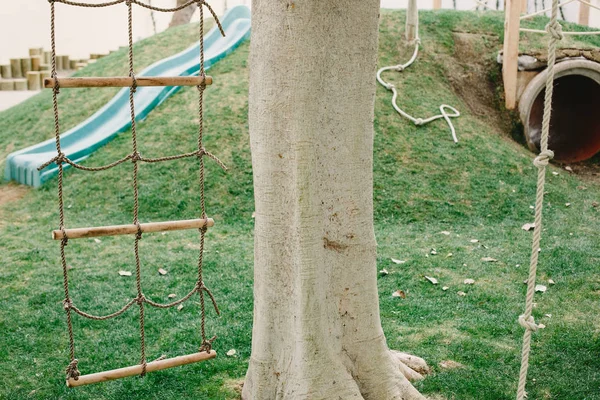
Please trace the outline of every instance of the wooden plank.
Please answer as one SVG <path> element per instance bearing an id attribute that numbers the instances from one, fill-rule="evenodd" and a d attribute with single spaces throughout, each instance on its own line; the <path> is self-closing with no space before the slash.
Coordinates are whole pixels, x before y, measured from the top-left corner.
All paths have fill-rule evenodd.
<path id="1" fill-rule="evenodd" d="M 80 376 L 77 380 L 71 378 L 66 381 L 67 387 L 76 387 L 90 384 L 103 382 L 133 376 L 140 375 L 143 369 L 142 365 L 137 365 L 118 369 Z M 150 362 L 146 366 L 146 372 L 152 372 L 170 368 L 208 360 L 216 357 L 216 352 L 212 350 L 209 352 L 201 352 L 177 357 L 168 359 Z"/>
<path id="2" fill-rule="evenodd" d="M 129 225 L 121 225 L 97 227 L 66 229 L 65 232 L 68 239 L 87 238 L 105 236 L 112 236 L 133 234 L 137 234 L 138 230 L 137 225 L 131 224 Z M 159 222 L 147 223 L 139 224 L 143 233 L 162 232 L 167 231 L 193 229 L 199 229 L 205 226 L 210 227 L 214 226 L 214 220 L 210 218 L 206 219 L 199 219 Z M 54 230 L 51 237 L 55 240 L 61 240 L 64 236 L 62 230 Z"/>
<path id="3" fill-rule="evenodd" d="M 507 109 L 514 109 L 516 106 L 517 84 L 518 62 L 519 39 L 520 29 L 520 20 L 521 0 L 506 0 L 504 34 L 503 59 L 503 69 L 502 67 L 504 85 L 505 99 L 505 105 Z"/>
<path id="4" fill-rule="evenodd" d="M 442 0 L 433 0 L 433 9 L 440 9 L 442 5 Z"/>
<path id="5" fill-rule="evenodd" d="M 589 26 L 590 9 L 589 5 L 582 2 L 579 2 L 579 17 L 578 22 L 580 25 Z"/>
<path id="6" fill-rule="evenodd" d="M 131 87 L 133 83 L 132 77 L 88 77 L 84 78 L 59 78 L 60 88 L 76 88 L 99 87 Z M 148 86 L 197 86 L 203 84 L 204 78 L 197 76 L 191 77 L 137 77 L 137 86 L 141 87 Z M 54 88 L 54 78 L 44 79 L 44 88 Z M 206 75 L 205 82 L 206 85 L 212 85 L 212 77 Z"/>

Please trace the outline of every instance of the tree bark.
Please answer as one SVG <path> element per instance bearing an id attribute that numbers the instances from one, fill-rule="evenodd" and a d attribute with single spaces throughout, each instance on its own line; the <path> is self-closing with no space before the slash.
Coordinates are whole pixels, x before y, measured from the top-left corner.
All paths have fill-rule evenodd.
<path id="1" fill-rule="evenodd" d="M 173 16 L 170 23 L 169 27 L 172 27 L 189 23 L 191 19 L 197 8 L 197 4 L 193 4 L 181 10 L 174 12 Z M 177 7 L 178 7 L 186 3 L 189 0 L 177 0 Z"/>
<path id="2" fill-rule="evenodd" d="M 409 369 L 400 357 L 389 350 L 381 327 L 377 289 L 376 248 L 373 221 L 373 129 L 379 0 L 351 2 L 344 0 L 254 0 L 252 8 L 252 34 L 250 64 L 249 122 L 256 206 L 255 230 L 254 317 L 251 359 L 242 394 L 243 399 L 364 399 L 368 400 L 423 399 L 403 374 Z"/>

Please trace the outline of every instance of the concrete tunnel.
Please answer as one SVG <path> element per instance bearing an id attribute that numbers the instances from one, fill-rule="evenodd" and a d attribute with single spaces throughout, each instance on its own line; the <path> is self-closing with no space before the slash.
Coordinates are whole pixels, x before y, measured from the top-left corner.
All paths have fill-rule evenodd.
<path id="1" fill-rule="evenodd" d="M 554 151 L 556 161 L 566 163 L 579 162 L 590 158 L 600 151 L 600 64 L 584 59 L 567 59 L 557 63 L 555 67 L 554 89 L 552 113 L 550 128 L 549 149 Z M 528 146 L 533 152 L 538 152 L 539 148 L 544 104 L 545 87 L 547 75 L 547 70 L 537 73 L 523 71 L 523 74 L 530 73 L 519 80 L 521 87 L 518 108 Z"/>

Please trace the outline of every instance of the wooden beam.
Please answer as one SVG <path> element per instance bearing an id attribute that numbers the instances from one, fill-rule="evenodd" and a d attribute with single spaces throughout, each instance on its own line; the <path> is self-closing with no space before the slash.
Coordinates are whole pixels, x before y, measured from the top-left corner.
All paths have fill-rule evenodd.
<path id="1" fill-rule="evenodd" d="M 505 99 L 505 105 L 507 109 L 512 109 L 516 108 L 517 84 L 518 62 L 520 23 L 521 0 L 507 0 L 506 2 L 504 32 L 503 59 L 503 69 L 502 67 L 503 76 Z"/>
<path id="2" fill-rule="evenodd" d="M 590 9 L 589 5 L 582 2 L 579 2 L 579 17 L 578 22 L 580 25 L 589 26 Z"/>
<path id="3" fill-rule="evenodd" d="M 87 238 L 105 236 L 112 236 L 133 234 L 137 234 L 138 230 L 137 225 L 132 224 L 128 225 L 121 225 L 97 227 L 79 228 L 65 230 L 66 236 L 69 239 Z M 167 231 L 191 229 L 199 229 L 205 226 L 210 227 L 214 226 L 214 220 L 210 218 L 206 219 L 198 219 L 148 223 L 139 224 L 143 233 L 162 232 Z M 60 240 L 64 238 L 63 230 L 54 230 L 51 237 L 55 240 Z"/>
<path id="4" fill-rule="evenodd" d="M 528 10 L 528 0 L 521 0 L 521 13 L 523 14 L 527 14 Z"/>
<path id="5" fill-rule="evenodd" d="M 131 87 L 133 83 L 132 77 L 88 77 L 84 78 L 59 78 L 60 88 L 76 88 L 99 87 Z M 212 85 L 212 77 L 208 76 L 204 79 L 199 76 L 194 76 L 190 77 L 137 77 L 137 86 L 141 87 L 146 86 L 196 86 L 201 85 L 204 81 L 206 85 Z M 44 88 L 54 88 L 54 79 L 44 79 Z"/>
<path id="6" fill-rule="evenodd" d="M 442 5 L 442 0 L 433 0 L 433 9 L 440 9 Z"/>
<path id="7" fill-rule="evenodd" d="M 80 376 L 77 380 L 71 378 L 66 381 L 67 387 L 75 387 L 133 376 L 142 374 L 143 365 L 137 365 L 118 369 Z M 152 372 L 170 368 L 208 360 L 216 357 L 216 352 L 212 350 L 209 352 L 201 352 L 177 357 L 168 359 L 150 362 L 146 366 L 146 372 Z"/>

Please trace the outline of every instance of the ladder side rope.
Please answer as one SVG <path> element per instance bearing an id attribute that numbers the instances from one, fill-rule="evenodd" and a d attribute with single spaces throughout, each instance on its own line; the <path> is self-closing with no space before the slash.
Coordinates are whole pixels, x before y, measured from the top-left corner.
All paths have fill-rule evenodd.
<path id="1" fill-rule="evenodd" d="M 414 123 L 417 126 L 421 126 L 439 119 L 444 119 L 448 125 L 450 129 L 452 137 L 455 143 L 458 143 L 458 140 L 455 128 L 450 118 L 455 118 L 460 116 L 460 112 L 450 105 L 443 104 L 439 106 L 440 114 L 427 118 L 417 118 L 412 116 L 400 108 L 397 103 L 398 91 L 394 85 L 385 81 L 381 76 L 384 71 L 394 71 L 401 72 L 413 64 L 416 60 L 418 56 L 420 41 L 418 35 L 415 41 L 415 47 L 412 56 L 407 63 L 384 67 L 377 71 L 377 81 L 384 87 L 392 92 L 392 104 L 394 108 L 400 115 Z"/>
<path id="2" fill-rule="evenodd" d="M 547 77 L 545 91 L 543 119 L 540 146 L 540 154 L 533 160 L 534 165 L 538 168 L 534 228 L 531 253 L 524 314 L 519 315 L 518 322 L 525 330 L 523 338 L 521 363 L 517 393 L 517 400 L 523 400 L 526 396 L 525 390 L 528 372 L 532 332 L 537 331 L 539 328 L 532 315 L 534 295 L 542 228 L 542 214 L 543 208 L 546 167 L 555 154 L 548 149 L 548 145 L 552 108 L 552 104 L 557 44 L 563 37 L 562 28 L 558 20 L 559 0 L 553 0 L 552 5 L 551 19 L 546 28 L 549 35 Z"/>

